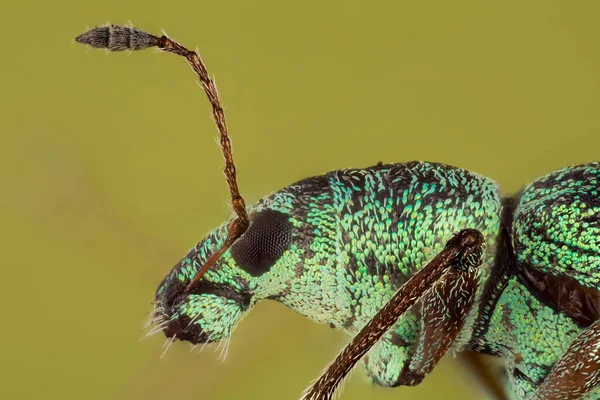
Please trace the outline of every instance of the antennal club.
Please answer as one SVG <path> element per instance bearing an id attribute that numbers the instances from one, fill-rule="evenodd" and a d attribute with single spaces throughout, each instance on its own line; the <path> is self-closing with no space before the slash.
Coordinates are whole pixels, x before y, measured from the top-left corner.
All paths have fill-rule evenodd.
<path id="1" fill-rule="evenodd" d="M 205 263 L 186 287 L 183 293 L 189 293 L 193 287 L 219 258 L 247 229 L 249 225 L 249 220 L 244 201 L 239 192 L 236 175 L 236 169 L 234 164 L 231 144 L 228 134 L 224 111 L 221 105 L 217 89 L 198 53 L 190 50 L 164 35 L 160 37 L 155 36 L 134 27 L 107 25 L 93 28 L 76 37 L 77 42 L 96 48 L 102 48 L 110 51 L 139 50 L 156 47 L 161 50 L 185 57 L 188 63 L 197 74 L 212 108 L 213 117 L 220 135 L 220 144 L 225 162 L 224 172 L 232 200 L 232 207 L 237 216 L 228 227 L 228 234 L 224 243 Z"/>

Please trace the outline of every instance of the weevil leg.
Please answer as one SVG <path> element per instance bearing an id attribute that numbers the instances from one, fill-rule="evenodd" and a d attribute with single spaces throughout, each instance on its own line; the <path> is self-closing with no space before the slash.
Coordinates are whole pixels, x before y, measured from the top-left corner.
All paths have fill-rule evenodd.
<path id="1" fill-rule="evenodd" d="M 554 366 L 540 387 L 537 398 L 547 400 L 564 400 L 577 399 L 597 387 L 600 382 L 600 321 L 596 321 L 579 335 L 571 344 L 567 350 Z"/>
<path id="2" fill-rule="evenodd" d="M 454 269 L 449 269 L 446 273 L 422 299 L 422 328 L 417 348 L 410 363 L 401 374 L 398 384 L 410 386 L 418 385 L 435 367 L 441 359 L 455 342 L 457 336 L 464 326 L 466 319 L 472 308 L 479 281 L 480 269 L 471 269 L 467 271 L 461 271 Z"/>
<path id="3" fill-rule="evenodd" d="M 472 270 L 479 270 L 483 248 L 483 236 L 479 231 L 472 229 L 466 229 L 461 231 L 449 240 L 444 249 L 438 254 L 424 267 L 410 278 L 392 297 L 384 306 L 365 326 L 341 352 L 327 369 L 304 394 L 303 399 L 308 400 L 326 400 L 331 399 L 338 385 L 356 364 L 398 320 L 408 309 L 412 306 L 449 271 L 456 271 L 460 274 L 470 275 Z"/>
<path id="4" fill-rule="evenodd" d="M 403 315 L 401 324 L 397 324 L 384 335 L 369 351 L 363 359 L 366 374 L 371 378 L 372 382 L 380 386 L 389 387 L 399 386 L 398 381 L 410 360 L 414 349 L 417 345 L 421 326 L 421 302 L 419 302 Z"/>
<path id="5" fill-rule="evenodd" d="M 479 269 L 473 269 L 462 272 L 451 268 L 445 273 L 423 297 L 420 303 L 420 311 L 421 329 L 419 335 L 414 343 L 398 343 L 398 334 L 393 332 L 390 338 L 386 337 L 381 339 L 366 358 L 367 371 L 373 378 L 376 383 L 386 386 L 414 386 L 420 384 L 425 377 L 432 371 L 445 354 L 454 344 L 457 336 L 462 329 L 466 319 L 473 306 L 479 281 Z M 401 354 L 406 354 L 408 350 L 412 355 L 407 362 L 403 364 Z M 395 353 L 396 357 L 389 356 Z"/>

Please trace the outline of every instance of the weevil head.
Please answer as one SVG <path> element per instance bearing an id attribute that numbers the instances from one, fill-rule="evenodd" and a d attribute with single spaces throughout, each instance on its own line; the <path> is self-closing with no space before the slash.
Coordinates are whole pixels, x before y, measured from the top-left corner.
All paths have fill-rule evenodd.
<path id="1" fill-rule="evenodd" d="M 206 261 L 221 247 L 227 236 L 227 228 L 231 220 L 226 222 L 211 232 L 201 241 L 175 266 L 158 287 L 155 298 L 156 307 L 154 313 L 155 322 L 160 325 L 167 337 L 188 341 L 194 344 L 220 341 L 229 337 L 236 325 L 257 301 L 280 294 L 289 283 L 300 260 L 297 247 L 294 243 L 294 224 L 299 224 L 287 209 L 260 205 L 250 208 L 250 227 L 216 262 L 197 284 L 191 286 L 191 290 L 185 291 L 186 287 Z"/>
<path id="2" fill-rule="evenodd" d="M 353 322 L 354 307 L 361 307 L 356 297 L 366 291 L 373 294 L 382 290 L 392 290 L 390 280 L 382 282 L 372 280 L 367 270 L 354 271 L 346 246 L 358 244 L 357 228 L 364 222 L 358 217 L 363 209 L 357 209 L 357 219 L 348 213 L 340 220 L 341 207 L 346 211 L 353 207 L 360 207 L 361 197 L 352 197 L 352 192 L 363 193 L 365 176 L 360 170 L 353 174 L 334 171 L 328 174 L 304 179 L 266 197 L 248 208 L 250 224 L 246 232 L 227 250 L 217 260 L 196 285 L 186 292 L 185 288 L 205 263 L 225 242 L 231 220 L 226 221 L 207 235 L 175 266 L 158 287 L 155 298 L 154 322 L 159 325 L 153 332 L 161 330 L 169 337 L 188 341 L 194 344 L 218 341 L 229 338 L 236 324 L 259 301 L 265 299 L 276 300 L 318 323 L 328 323 L 338 328 Z M 364 290 L 358 283 L 364 283 Z"/>

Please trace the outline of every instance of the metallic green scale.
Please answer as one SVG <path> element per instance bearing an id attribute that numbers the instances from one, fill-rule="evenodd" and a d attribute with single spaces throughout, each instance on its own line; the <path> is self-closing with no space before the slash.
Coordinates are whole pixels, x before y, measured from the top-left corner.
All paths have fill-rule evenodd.
<path id="1" fill-rule="evenodd" d="M 533 264 L 543 272 L 556 275 L 565 274 L 573 277 L 582 285 L 597 288 L 600 275 L 600 232 L 598 222 L 598 180 L 600 168 L 597 162 L 556 171 L 538 179 L 524 188 L 515 211 L 512 236 L 513 244 L 518 262 Z M 489 328 L 483 341 L 492 353 L 500 353 L 506 362 L 511 380 L 510 384 L 519 399 L 534 399 L 537 389 L 554 365 L 563 355 L 573 340 L 584 330 L 569 317 L 538 300 L 526 286 L 521 283 L 517 277 L 511 277 L 489 317 Z M 600 388 L 586 394 L 585 399 L 600 399 Z"/>
<path id="2" fill-rule="evenodd" d="M 393 319 L 372 318 L 409 278 L 414 277 L 387 311 L 415 304 L 371 350 L 365 360 L 367 371 L 379 385 L 418 384 L 448 350 L 468 349 L 498 355 L 506 361 L 514 393 L 520 398 L 600 398 L 600 264 L 600 235 L 599 164 L 595 163 L 564 169 L 547 175 L 528 185 L 518 199 L 507 199 L 503 209 L 497 186 L 490 180 L 465 170 L 439 164 L 415 162 L 404 164 L 381 165 L 360 170 L 342 170 L 303 180 L 271 195 L 249 208 L 250 225 L 241 211 L 237 229 L 247 229 L 220 257 L 217 251 L 226 240 L 230 220 L 213 231 L 187 254 L 158 287 L 152 321 L 169 337 L 200 344 L 229 338 L 236 324 L 255 303 L 263 299 L 277 300 L 315 321 L 335 325 L 353 335 L 370 321 L 369 332 L 357 335 L 356 353 L 347 353 L 329 375 L 309 392 L 321 399 L 333 390 L 341 376 L 336 367 L 348 368 L 374 336 Z M 198 55 L 165 36 L 160 38 L 132 27 L 110 25 L 91 29 L 76 38 L 79 43 L 112 51 L 137 50 L 154 47 L 185 57 L 201 79 L 220 131 L 233 201 L 240 205 L 222 108 L 214 85 Z M 197 272 L 214 255 L 218 259 L 205 276 Z M 439 257 L 426 272 L 415 276 L 437 253 Z M 482 236 L 488 245 L 480 258 Z M 438 279 L 426 289 L 434 275 Z"/>
<path id="3" fill-rule="evenodd" d="M 520 283 L 517 278 L 512 278 L 503 292 L 491 317 L 490 328 L 485 338 L 494 351 L 498 351 L 506 362 L 511 382 L 508 382 L 512 387 L 518 399 L 535 399 L 536 388 L 544 379 L 552 367 L 565 352 L 570 344 L 583 330 L 576 325 L 570 318 L 543 304 L 534 297 L 527 288 Z M 600 399 L 600 389 L 588 394 L 587 399 Z M 516 359 L 515 355 L 520 355 L 520 360 Z"/>
<path id="4" fill-rule="evenodd" d="M 289 246 L 268 269 L 257 274 L 240 265 L 231 247 L 204 276 L 203 281 L 233 290 L 234 294 L 248 296 L 247 303 L 202 291 L 174 304 L 168 318 L 174 323 L 183 320 L 189 326 L 198 328 L 197 336 L 183 339 L 196 342 L 228 340 L 235 326 L 256 302 L 265 299 L 277 300 L 314 321 L 333 325 L 354 335 L 365 325 L 403 283 L 437 254 L 454 233 L 465 228 L 476 228 L 484 234 L 486 244 L 476 302 L 482 304 L 472 308 L 452 348 L 456 351 L 467 349 L 500 355 L 507 364 L 510 384 L 518 398 L 533 399 L 539 386 L 582 329 L 569 317 L 535 297 L 517 277 L 505 272 L 501 279 L 489 275 L 499 269 L 496 253 L 503 210 L 498 187 L 493 181 L 466 170 L 433 163 L 414 162 L 405 164 L 380 165 L 364 169 L 334 171 L 325 175 L 305 179 L 268 196 L 249 208 L 251 220 L 270 210 L 283 214 L 292 231 Z M 511 217 L 511 242 L 518 262 L 529 263 L 545 273 L 569 273 L 582 284 L 595 288 L 598 271 L 597 189 L 598 164 L 590 164 L 559 171 L 539 179 L 524 189 Z M 367 372 L 377 384 L 388 386 L 419 383 L 399 379 L 408 365 L 416 365 L 424 357 L 417 346 L 422 330 L 421 304 L 417 303 L 369 352 L 364 360 Z M 158 288 L 157 297 L 164 305 L 171 292 L 179 293 L 204 263 L 224 241 L 230 220 L 221 225 L 195 246 Z M 484 292 L 499 281 L 505 282 L 490 301 Z M 600 398 L 600 390 L 587 394 L 588 399 Z M 177 332 L 187 332 L 183 324 Z"/>
<path id="5" fill-rule="evenodd" d="M 257 277 L 251 276 L 238 266 L 230 250 L 223 255 L 216 266 L 205 275 L 204 280 L 225 284 L 237 290 L 251 292 L 252 298 L 250 306 L 263 299 L 272 297 L 316 322 L 331 324 L 354 335 L 386 303 L 399 286 L 443 248 L 447 240 L 458 230 L 468 227 L 478 229 L 485 235 L 487 243 L 483 272 L 484 278 L 489 274 L 498 233 L 501 202 L 497 186 L 493 181 L 466 170 L 438 164 L 415 162 L 404 164 L 382 165 L 360 170 L 342 170 L 303 180 L 263 199 L 249 208 L 250 217 L 266 209 L 275 210 L 286 214 L 293 227 L 291 246 L 267 272 Z M 404 316 L 387 336 L 372 349 L 365 361 L 368 374 L 380 384 L 390 386 L 395 384 L 405 364 L 412 359 L 420 329 L 420 316 L 418 308 Z M 242 310 L 215 296 L 201 295 L 181 305 L 171 316 L 172 321 L 184 315 L 209 334 L 212 341 L 227 338 L 238 321 L 249 308 Z M 167 283 L 175 277 L 183 283 L 189 281 L 199 267 L 222 243 L 226 235 L 228 220 L 196 245 L 159 288 L 158 298 Z M 469 338 L 469 331 L 476 314 L 472 311 L 455 349 L 461 348 Z"/>
<path id="6" fill-rule="evenodd" d="M 519 262 L 529 262 L 552 274 L 566 273 L 572 276 L 585 286 L 597 288 L 600 284 L 600 227 L 597 223 L 597 217 L 600 213 L 600 207 L 597 200 L 600 176 L 599 164 L 593 163 L 560 170 L 542 177 L 526 187 L 521 198 L 517 219 L 515 225 L 516 250 Z"/>

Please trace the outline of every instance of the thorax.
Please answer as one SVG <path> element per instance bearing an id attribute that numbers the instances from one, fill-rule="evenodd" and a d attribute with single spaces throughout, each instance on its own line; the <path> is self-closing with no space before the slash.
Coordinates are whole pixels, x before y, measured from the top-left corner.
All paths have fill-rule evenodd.
<path id="1" fill-rule="evenodd" d="M 495 253 L 500 223 L 500 198 L 497 186 L 493 181 L 469 171 L 444 165 L 420 163 L 396 164 L 371 169 L 338 171 L 327 175 L 327 195 L 311 196 L 303 212 L 309 225 L 305 234 L 302 273 L 298 278 L 293 290 L 279 300 L 299 312 L 318 322 L 329 323 L 353 333 L 362 327 L 385 303 L 404 282 L 438 253 L 454 233 L 465 228 L 480 229 L 487 241 L 481 280 L 485 281 L 489 275 Z M 419 328 L 418 309 L 404 317 L 399 323 L 399 329 L 406 333 L 406 340 L 416 337 Z M 464 337 L 467 337 L 473 318 L 469 318 Z"/>

